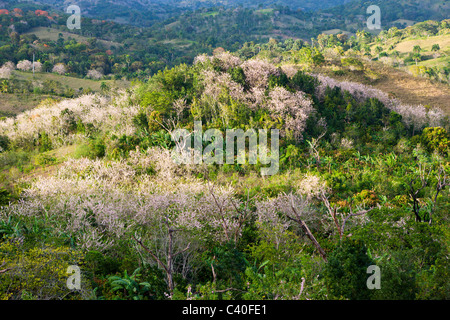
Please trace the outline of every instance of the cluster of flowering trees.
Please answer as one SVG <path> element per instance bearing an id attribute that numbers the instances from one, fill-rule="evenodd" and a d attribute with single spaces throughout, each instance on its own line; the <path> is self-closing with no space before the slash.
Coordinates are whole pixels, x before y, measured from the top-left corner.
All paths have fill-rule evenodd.
<path id="1" fill-rule="evenodd" d="M 116 161 L 106 163 L 102 160 L 69 159 L 55 176 L 38 178 L 24 193 L 25 200 L 10 206 L 3 214 L 13 214 L 19 216 L 39 217 L 45 215 L 54 222 L 54 227 L 61 232 L 77 235 L 80 245 L 86 249 L 105 250 L 111 247 L 115 242 L 126 234 L 131 235 L 137 232 L 143 237 L 149 235 L 151 230 L 155 230 L 168 218 L 172 227 L 194 235 L 201 240 L 213 239 L 220 242 L 236 241 L 240 238 L 244 224 L 249 217 L 249 210 L 245 203 L 235 197 L 234 190 L 230 187 L 219 187 L 198 181 L 185 182 L 178 176 L 163 186 L 157 183 L 167 173 L 161 171 L 155 176 L 139 173 L 138 168 L 145 164 L 149 167 L 155 165 L 154 161 L 171 162 L 170 155 L 165 153 L 165 158 L 155 158 L 153 154 L 159 150 L 149 150 L 148 154 L 136 152 L 131 155 L 130 162 Z M 141 231 L 141 227 L 147 228 L 149 234 Z"/>
<path id="2" fill-rule="evenodd" d="M 279 68 L 263 60 L 254 59 L 243 62 L 231 54 L 218 51 L 213 57 L 199 56 L 192 68 L 185 65 L 156 74 L 145 86 L 108 96 L 92 95 L 57 102 L 50 99 L 34 109 L 0 121 L 0 142 L 7 148 L 0 150 L 0 163 L 4 163 L 19 150 L 40 151 L 39 156 L 47 156 L 36 144 L 51 143 L 53 148 L 68 144 L 105 144 L 107 149 L 122 148 L 123 153 L 105 152 L 99 155 L 69 159 L 55 169 L 56 174 L 24 177 L 19 201 L 0 207 L 0 222 L 7 225 L 9 217 L 48 225 L 48 233 L 72 242 L 86 252 L 100 251 L 102 255 L 115 254 L 113 259 L 120 260 L 131 253 L 135 254 L 134 267 L 144 260 L 159 268 L 164 275 L 170 295 L 182 289 L 175 276 L 200 286 L 196 293 L 205 296 L 236 288 L 245 298 L 266 297 L 285 298 L 318 297 L 325 291 L 324 280 L 318 278 L 319 268 L 333 268 L 341 243 L 360 237 L 369 243 L 377 256 L 387 253 L 407 237 L 402 229 L 408 223 L 408 232 L 439 238 L 442 219 L 440 201 L 449 197 L 443 190 L 448 184 L 448 168 L 443 165 L 435 170 L 437 178 L 432 176 L 432 169 L 420 170 L 410 177 L 408 173 L 426 154 L 409 146 L 409 136 L 398 116 L 388 111 L 398 111 L 405 123 L 419 129 L 427 125 L 440 123 L 443 115 L 439 110 L 405 106 L 373 88 L 349 82 L 339 82 L 327 77 L 297 73 L 294 67 Z M 192 128 L 191 121 L 200 118 L 207 128 L 257 128 L 276 127 L 283 132 L 279 175 L 263 179 L 253 175 L 255 167 L 240 164 L 235 166 L 179 165 L 173 161 L 166 131 L 176 128 Z M 445 129 L 425 130 L 426 146 L 431 149 L 438 148 L 442 155 L 433 155 L 440 163 L 448 150 Z M 426 210 L 432 208 L 428 224 L 424 226 L 411 225 L 412 216 L 407 197 L 412 195 L 412 205 L 418 221 L 425 221 Z M 344 258 L 358 265 L 359 256 L 351 252 Z M 409 263 L 418 262 L 416 251 L 410 251 Z M 373 236 L 385 238 L 386 229 L 389 235 L 386 243 L 373 240 Z M 340 126 L 335 122 L 352 122 L 344 118 L 352 116 L 355 122 Z M 344 95 L 326 88 L 339 88 L 350 93 Z M 435 254 L 427 266 L 439 265 Z M 433 189 L 433 207 L 426 204 Z M 381 152 L 391 147 L 396 151 L 385 155 Z M 434 231 L 431 226 L 431 215 L 438 226 Z M 400 134 L 389 137 L 398 128 Z M 371 232 L 358 232 L 367 227 Z M 143 90 L 148 99 L 141 99 Z M 408 242 L 404 248 L 414 247 Z M 387 217 L 395 222 L 381 220 Z"/>
<path id="3" fill-rule="evenodd" d="M 307 120 L 313 109 L 312 100 L 306 96 L 304 92 L 300 91 L 293 93 L 280 86 L 269 88 L 269 78 L 278 77 L 284 72 L 266 60 L 253 59 L 243 62 L 238 58 L 226 52 L 210 57 L 205 55 L 197 56 L 196 65 L 203 64 L 202 79 L 204 88 L 200 100 L 203 107 L 203 114 L 205 114 L 205 107 L 211 111 L 207 112 L 213 117 L 219 117 L 227 127 L 231 118 L 240 117 L 232 112 L 236 109 L 229 105 L 235 103 L 239 103 L 245 105 L 253 111 L 266 110 L 274 122 L 280 117 L 283 121 L 283 135 L 289 133 L 290 137 L 301 141 L 302 133 L 305 129 Z M 238 83 L 231 75 L 230 70 L 242 71 L 243 81 Z M 293 68 L 288 69 L 290 77 L 295 76 Z M 221 71 L 214 70 L 210 64 L 220 67 Z"/>
<path id="4" fill-rule="evenodd" d="M 8 78 L 13 70 L 17 69 L 23 71 L 30 71 L 34 69 L 35 72 L 39 73 L 43 71 L 43 64 L 38 61 L 32 62 L 28 60 L 21 60 L 15 65 L 11 62 L 5 63 L 0 69 L 0 78 Z M 61 75 L 67 74 L 67 66 L 63 63 L 57 63 L 52 67 L 52 72 Z M 104 76 L 103 73 L 95 69 L 87 71 L 86 77 L 96 80 L 100 79 Z"/>
<path id="5" fill-rule="evenodd" d="M 17 146 L 26 146 L 39 139 L 40 134 L 45 133 L 51 141 L 53 146 L 56 147 L 72 143 L 76 140 L 78 135 L 77 129 L 77 123 L 84 124 L 90 124 L 94 128 L 104 130 L 111 130 L 112 134 L 120 135 L 125 134 L 132 134 L 135 130 L 132 121 L 132 117 L 139 113 L 139 107 L 135 106 L 127 106 L 125 109 L 120 102 L 121 97 L 116 101 L 110 101 L 104 97 L 97 95 L 89 94 L 70 100 L 66 100 L 56 103 L 51 101 L 43 102 L 39 107 L 20 114 L 15 118 L 10 118 L 0 121 L 0 135 L 7 136 L 12 143 Z"/>

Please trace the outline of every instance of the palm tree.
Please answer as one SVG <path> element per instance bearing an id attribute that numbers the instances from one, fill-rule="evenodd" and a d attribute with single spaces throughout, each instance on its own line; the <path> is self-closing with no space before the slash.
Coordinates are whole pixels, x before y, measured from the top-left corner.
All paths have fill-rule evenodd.
<path id="1" fill-rule="evenodd" d="M 1 84 L 0 91 L 3 93 L 8 93 L 9 89 L 9 82 L 7 80 L 3 80 Z"/>
<path id="2" fill-rule="evenodd" d="M 420 52 L 423 51 L 421 47 L 419 45 L 415 45 L 417 46 L 414 46 L 413 50 L 412 59 L 414 59 L 417 67 L 418 64 L 418 61 L 421 60 L 422 56 L 421 58 Z"/>

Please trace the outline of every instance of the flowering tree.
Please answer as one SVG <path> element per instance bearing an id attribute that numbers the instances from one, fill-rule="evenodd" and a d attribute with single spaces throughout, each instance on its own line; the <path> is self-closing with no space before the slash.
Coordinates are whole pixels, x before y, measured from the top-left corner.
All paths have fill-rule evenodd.
<path id="1" fill-rule="evenodd" d="M 129 96 L 122 91 L 119 96 L 112 101 L 109 101 L 104 97 L 97 95 L 86 95 L 73 99 L 69 99 L 56 103 L 45 103 L 38 108 L 26 111 L 20 114 L 15 118 L 9 118 L 0 121 L 0 135 L 6 135 L 12 141 L 18 145 L 24 146 L 39 138 L 39 133 L 46 132 L 54 147 L 70 144 L 76 137 L 76 133 L 67 132 L 66 127 L 66 123 L 62 111 L 67 109 L 71 112 L 74 119 L 78 119 L 85 123 L 91 123 L 95 128 L 103 130 L 110 130 L 111 134 L 116 134 L 118 137 L 124 134 L 129 135 L 135 133 L 135 127 L 132 120 L 135 115 L 139 113 L 140 107 L 127 104 L 127 108 L 123 108 L 122 100 Z"/>
<path id="2" fill-rule="evenodd" d="M 0 79 L 9 79 L 11 75 L 13 69 L 12 69 L 6 64 L 4 64 L 0 69 Z"/>
<path id="3" fill-rule="evenodd" d="M 292 132 L 294 138 L 298 140 L 301 139 L 303 132 L 306 126 L 306 122 L 309 116 L 314 110 L 311 99 L 307 98 L 304 92 L 298 91 L 296 93 L 292 93 L 281 87 L 276 87 L 269 94 L 270 99 L 268 102 L 268 107 L 274 117 L 281 116 L 285 122 L 285 130 Z"/>
<path id="4" fill-rule="evenodd" d="M 103 76 L 103 75 L 100 71 L 93 69 L 91 70 L 89 70 L 87 74 L 87 77 L 93 79 L 98 80 L 102 78 Z"/>
<path id="5" fill-rule="evenodd" d="M 268 84 L 269 76 L 274 75 L 279 76 L 279 70 L 272 64 L 267 61 L 256 59 L 251 59 L 253 60 L 248 60 L 243 63 L 242 66 L 244 72 L 247 80 L 251 87 L 261 87 L 266 88 Z"/>
<path id="6" fill-rule="evenodd" d="M 37 61 L 35 61 L 33 65 L 34 67 L 34 71 L 40 73 L 38 72 L 42 72 L 42 70 L 43 66 L 41 62 Z"/>
<path id="7" fill-rule="evenodd" d="M 232 68 L 234 68 L 241 65 L 242 63 L 241 59 L 239 57 L 235 56 L 228 52 L 223 52 L 213 56 L 215 57 L 213 58 L 218 60 L 220 65 L 224 70 L 228 70 Z"/>
<path id="8" fill-rule="evenodd" d="M 17 69 L 18 69 L 22 71 L 29 71 L 31 70 L 33 65 L 31 61 L 27 60 L 21 60 L 23 61 L 19 61 L 17 65 Z"/>
<path id="9" fill-rule="evenodd" d="M 58 63 L 53 67 L 52 71 L 53 73 L 57 73 L 61 75 L 65 74 L 67 71 L 66 66 L 62 63 Z"/>

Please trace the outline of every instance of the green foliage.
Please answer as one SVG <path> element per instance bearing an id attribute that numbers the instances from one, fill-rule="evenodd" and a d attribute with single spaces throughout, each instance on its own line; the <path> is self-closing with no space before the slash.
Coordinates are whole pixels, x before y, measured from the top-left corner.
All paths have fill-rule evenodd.
<path id="1" fill-rule="evenodd" d="M 342 58 L 341 61 L 342 65 L 345 66 L 351 67 L 353 70 L 362 71 L 364 68 L 364 66 L 362 62 L 356 58 L 348 57 L 346 58 Z"/>
<path id="2" fill-rule="evenodd" d="M 140 276 L 141 278 L 140 269 L 136 269 L 130 277 L 125 270 L 124 276 L 112 276 L 108 277 L 109 284 L 112 292 L 117 292 L 117 294 L 125 299 L 138 300 L 144 300 L 144 295 L 149 292 L 151 287 L 150 283 L 146 282 L 139 282 Z"/>
<path id="3" fill-rule="evenodd" d="M 440 127 L 428 127 L 423 130 L 421 138 L 422 142 L 429 152 L 433 152 L 436 151 L 442 154 L 446 154 L 449 150 L 450 144 L 449 137 L 447 132 L 444 128 Z"/>
<path id="4" fill-rule="evenodd" d="M 146 113 L 141 111 L 140 113 L 133 118 L 133 123 L 136 128 L 140 131 L 147 132 L 149 129 L 149 124 L 148 119 Z"/>
<path id="5" fill-rule="evenodd" d="M 7 205 L 11 199 L 11 195 L 10 192 L 3 188 L 0 188 L 0 206 Z M 0 235 L 2 231 L 3 230 L 0 230 Z"/>
<path id="6" fill-rule="evenodd" d="M 50 138 L 47 133 L 43 132 L 39 134 L 38 144 L 39 150 L 39 152 L 44 152 L 49 151 L 53 149 L 52 142 Z"/>
<path id="7" fill-rule="evenodd" d="M 91 159 L 103 158 L 106 154 L 106 148 L 105 143 L 104 143 L 102 138 L 98 137 L 90 137 L 88 141 L 77 146 L 77 148 L 75 151 L 75 158 L 85 157 Z"/>
<path id="8" fill-rule="evenodd" d="M 222 245 L 214 247 L 204 252 L 202 260 L 204 264 L 204 272 L 206 277 L 211 278 L 211 266 L 214 266 L 214 271 L 217 276 L 216 281 L 226 287 L 242 288 L 244 279 L 243 274 L 248 263 L 243 252 L 236 248 L 234 243 L 228 242 Z"/>
<path id="9" fill-rule="evenodd" d="M 367 272 L 367 268 L 374 263 L 367 254 L 367 247 L 361 242 L 348 239 L 341 242 L 328 257 L 328 261 L 324 271 L 325 282 L 330 296 L 340 299 L 363 300 L 370 299 L 371 292 L 367 287 L 366 281 L 368 277 Z"/>
<path id="10" fill-rule="evenodd" d="M 60 116 L 61 119 L 63 123 L 62 126 L 62 130 L 63 130 L 65 134 L 73 133 L 77 131 L 78 125 L 77 126 L 77 121 L 75 118 L 74 112 L 67 108 L 63 110 L 62 109 Z"/>
<path id="11" fill-rule="evenodd" d="M 228 72 L 231 76 L 232 80 L 239 84 L 243 86 L 245 90 L 248 90 L 249 86 L 247 82 L 246 81 L 246 77 L 244 72 L 242 68 L 240 67 L 235 67 L 237 68 L 232 68 L 228 70 Z"/>
<path id="12" fill-rule="evenodd" d="M 97 285 L 95 292 L 99 300 L 160 300 L 165 299 L 164 292 L 168 290 L 162 272 L 156 267 L 148 266 L 144 268 L 138 268 L 129 276 L 126 269 L 123 274 L 106 276 L 106 278 L 94 278 L 94 281 Z"/>
<path id="13" fill-rule="evenodd" d="M 120 261 L 110 256 L 97 251 L 88 251 L 85 256 L 85 264 L 89 269 L 94 277 L 102 276 L 106 276 L 109 274 L 114 274 L 119 272 L 120 266 Z"/>
<path id="14" fill-rule="evenodd" d="M 349 218 L 341 241 L 322 201 L 310 194 L 311 211 L 301 215 L 327 254 L 328 263 L 323 262 L 295 224 L 281 229 L 263 227 L 252 201 L 249 206 L 251 221 L 245 224 L 239 243 L 221 243 L 206 229 L 206 239 L 196 239 L 199 243 L 192 243 L 183 273 L 177 267 L 174 276 L 177 287 L 170 295 L 176 299 L 448 299 L 448 220 L 445 214 L 450 210 L 447 192 L 440 192 L 436 206 L 430 201 L 436 182 L 436 167 L 432 168 L 429 183 L 419 194 L 422 215 L 429 216 L 434 209 L 432 224 L 414 222 L 409 195 L 408 180 L 417 169 L 417 163 L 448 163 L 448 134 L 444 128 L 426 128 L 421 134 L 411 138 L 400 115 L 391 111 L 375 98 L 362 101 L 337 88 L 328 88 L 321 99 L 316 96 L 317 80 L 306 72 L 315 72 L 314 64 L 318 66 L 325 64 L 322 48 L 329 48 L 329 54 L 341 53 L 351 45 L 355 52 L 370 50 L 369 43 L 374 37 L 368 33 L 358 31 L 357 38 L 349 39 L 342 35 L 322 37 L 310 47 L 299 41 L 278 41 L 273 39 L 267 43 L 246 43 L 238 53 L 241 58 L 266 58 L 280 64 L 291 63 L 305 68 L 290 78 L 282 72 L 277 76 L 270 76 L 264 100 L 273 88 L 281 86 L 292 92 L 303 91 L 312 99 L 314 111 L 309 118 L 302 140 L 295 141 L 283 135 L 280 142 L 280 174 L 262 179 L 252 173 L 263 165 L 231 165 L 206 167 L 191 180 L 202 184 L 207 180 L 219 186 L 232 185 L 240 199 L 245 199 L 246 189 L 260 202 L 303 189 L 304 176 L 313 174 L 326 182 L 328 200 L 336 209 L 338 223 L 360 207 L 377 207 L 365 215 Z M 157 163 L 138 164 L 127 160 L 131 151 L 159 147 L 170 149 L 174 144 L 169 133 L 160 126 L 175 118 L 177 128 L 193 130 L 192 119 L 201 119 L 205 129 L 250 128 L 282 128 L 287 122 L 276 118 L 265 108 L 256 108 L 246 102 L 251 93 L 242 67 L 227 70 L 233 80 L 244 87 L 245 93 L 234 99 L 225 85 L 214 100 L 204 96 L 201 74 L 204 69 L 224 71 L 219 59 L 204 64 L 172 66 L 178 61 L 189 62 L 190 56 L 179 57 L 180 52 L 169 40 L 177 29 L 177 40 L 187 37 L 184 26 L 173 24 L 164 47 L 157 47 L 153 37 L 139 44 L 140 32 L 124 44 L 128 50 L 112 49 L 112 55 L 98 54 L 95 38 L 86 42 L 89 59 L 82 63 L 84 47 L 61 38 L 54 44 L 67 51 L 71 72 L 78 74 L 93 64 L 114 72 L 117 80 L 124 76 L 135 77 L 146 81 L 138 84 L 129 102 L 143 107 L 133 118 L 134 133 L 114 137 L 115 128 L 98 129 L 91 123 L 83 123 L 69 108 L 60 112 L 62 135 L 77 134 L 75 157 L 103 158 L 120 161 L 135 170 L 137 185 L 123 185 L 125 190 L 150 186 L 170 193 L 190 183 L 191 176 L 162 181 L 155 170 Z M 39 282 L 28 273 L 18 277 L 30 282 L 26 286 L 7 275 L 13 290 L 0 297 L 19 299 L 40 299 L 36 283 L 63 283 L 47 278 L 53 276 L 46 266 L 60 272 L 64 263 L 55 262 L 60 251 L 76 250 L 80 237 L 89 236 L 82 229 L 73 234 L 68 228 L 53 229 L 53 215 L 56 209 L 71 219 L 75 213 L 65 211 L 61 203 L 66 195 L 56 194 L 54 207 L 38 207 L 32 212 L 42 216 L 23 219 L 10 208 L 11 215 L 0 215 L 0 255 L 6 253 L 7 267 L 26 260 L 30 268 L 50 272 L 46 278 L 38 272 Z M 97 220 L 91 209 L 83 208 L 87 212 L 84 223 L 99 229 L 105 240 L 114 240 L 111 249 L 79 253 L 84 275 L 95 289 L 90 291 L 99 299 L 165 299 L 168 288 L 164 280 L 167 276 L 157 267 L 143 264 L 137 251 L 130 243 L 129 233 L 119 237 Z M 54 164 L 57 151 L 48 152 L 65 138 L 42 132 L 37 141 L 14 143 L 0 135 L 0 177 L 2 184 L 15 191 L 0 190 L 0 206 L 6 206 L 33 183 L 16 182 L 34 166 Z M 381 268 L 381 290 L 367 290 L 367 266 L 374 264 Z M 342 66 L 361 71 L 365 69 L 361 60 L 348 57 L 340 59 Z M 30 92 L 30 83 L 10 80 L 6 90 Z M 49 81 L 43 91 L 73 94 L 59 84 Z M 52 292 L 50 288 L 46 296 L 80 298 L 75 294 L 64 291 Z M 202 48 L 185 50 L 212 50 L 220 41 L 211 37 Z M 2 244 L 10 242 L 20 251 L 16 257 Z M 384 37 L 404 32 L 392 29 L 377 36 Z M 246 11 L 241 15 L 251 26 L 253 17 Z M 134 231 L 133 221 L 124 221 L 124 228 Z M 419 142 L 426 148 L 419 152 L 411 151 Z M 192 26 L 197 16 L 193 13 L 185 26 Z M 315 146 L 311 143 L 326 129 L 326 133 Z M 151 246 L 159 249 L 163 240 L 158 238 Z M 339 73 L 352 74 L 347 68 L 340 68 Z M 96 30 L 86 19 L 87 30 Z M 92 196 L 92 205 L 103 205 Z M 421 32 L 435 32 L 424 25 Z M 138 53 L 140 44 L 149 49 Z M 327 55 L 327 65 L 336 58 Z M 8 48 L 0 47 L 0 53 L 9 52 Z M 194 39 L 187 47 L 196 48 Z M 36 254 L 42 247 L 46 254 Z M 238 216 L 226 222 L 235 223 Z M 84 179 L 84 171 L 76 179 Z M 364 74 L 370 76 L 372 71 L 368 69 Z M 381 58 L 384 49 L 377 50 Z"/>
<path id="15" fill-rule="evenodd" d="M 6 273 L 1 274 L 2 281 L 0 283 L 0 299 L 6 299 L 15 300 L 30 296 L 34 299 L 79 299 L 83 296 L 77 293 L 73 294 L 66 286 L 68 276 L 66 272 L 69 265 L 79 265 L 82 261 L 82 253 L 66 247 L 51 246 L 37 247 L 24 250 L 19 246 L 11 241 L 0 242 L 0 260 L 8 270 Z M 88 284 L 81 283 L 87 289 Z"/>
<path id="16" fill-rule="evenodd" d="M 389 258 L 376 264 L 380 267 L 381 277 L 381 289 L 373 289 L 372 300 L 414 300 L 416 293 L 416 271 L 410 263 L 408 257 L 399 252 L 394 252 Z"/>
<path id="17" fill-rule="evenodd" d="M 35 157 L 35 164 L 41 166 L 43 166 L 53 164 L 57 162 L 57 158 L 53 157 L 50 155 L 43 153 L 39 154 Z"/>
<path id="18" fill-rule="evenodd" d="M 9 138 L 6 136 L 0 135 L 0 153 L 5 151 L 9 149 L 8 148 L 10 144 Z"/>
<path id="19" fill-rule="evenodd" d="M 277 87 L 283 87 L 289 89 L 289 79 L 286 74 L 280 71 L 280 75 L 279 76 L 271 75 L 269 76 L 269 80 L 268 84 L 269 90 L 274 88 Z"/>
<path id="20" fill-rule="evenodd" d="M 299 90 L 309 94 L 314 94 L 317 83 L 318 85 L 316 78 L 312 77 L 313 76 L 308 75 L 301 71 L 298 71 L 291 80 L 291 83 L 293 87 L 297 90 Z"/>
<path id="21" fill-rule="evenodd" d="M 448 300 L 450 297 L 450 283 L 448 280 L 450 277 L 450 267 L 445 257 L 441 257 L 436 260 L 435 263 L 428 268 L 422 270 L 417 277 L 416 283 L 420 290 L 416 295 L 415 299 L 440 300 Z"/>

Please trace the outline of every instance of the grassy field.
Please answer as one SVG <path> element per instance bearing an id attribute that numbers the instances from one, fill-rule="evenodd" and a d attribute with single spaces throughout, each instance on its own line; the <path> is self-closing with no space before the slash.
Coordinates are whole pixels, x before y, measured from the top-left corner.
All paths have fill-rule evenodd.
<path id="1" fill-rule="evenodd" d="M 445 51 L 450 50 L 450 35 L 448 34 L 446 35 L 442 35 L 419 39 L 406 39 L 396 45 L 394 49 L 402 53 L 408 53 L 413 51 L 414 46 L 419 45 L 423 50 L 427 51 L 431 51 L 433 44 L 439 44 L 441 50 Z"/>
<path id="2" fill-rule="evenodd" d="M 83 36 L 72 33 L 64 32 L 58 29 L 42 27 L 38 27 L 32 29 L 24 34 L 35 34 L 39 38 L 43 40 L 49 40 L 54 41 L 58 40 L 60 33 L 63 37 L 66 41 L 70 38 L 74 39 L 78 42 L 85 42 L 88 38 Z M 116 42 L 99 39 L 96 40 L 103 44 L 108 50 L 112 46 L 119 47 L 123 46 L 121 44 Z"/>
<path id="3" fill-rule="evenodd" d="M 332 29 L 330 30 L 322 31 L 323 34 L 329 35 L 334 34 L 334 35 L 342 33 L 349 35 L 353 35 L 351 34 L 353 33 L 349 32 L 339 29 Z"/>
<path id="4" fill-rule="evenodd" d="M 268 8 L 267 9 L 263 9 L 257 10 L 254 12 L 261 14 L 270 14 L 274 12 L 274 9 Z"/>
<path id="5" fill-rule="evenodd" d="M 413 51 L 413 48 L 417 45 L 419 45 L 423 51 L 421 53 L 431 53 L 432 46 L 435 44 L 439 45 L 442 53 L 450 54 L 450 34 L 443 35 L 420 38 L 407 38 L 402 40 L 398 43 L 398 39 L 390 39 L 384 42 L 380 43 L 372 43 L 370 46 L 373 55 L 376 55 L 375 47 L 382 47 L 385 52 L 390 53 L 397 51 L 401 54 L 407 54 Z"/>
<path id="6" fill-rule="evenodd" d="M 217 11 L 213 12 L 202 13 L 201 16 L 213 16 L 213 17 L 219 14 L 219 12 Z"/>
<path id="7" fill-rule="evenodd" d="M 22 112 L 33 108 L 37 106 L 43 100 L 49 98 L 53 98 L 57 99 L 59 97 L 55 97 L 48 95 L 39 95 L 30 93 L 28 94 L 18 94 L 0 93 L 0 117 L 9 117 L 14 116 Z"/>

